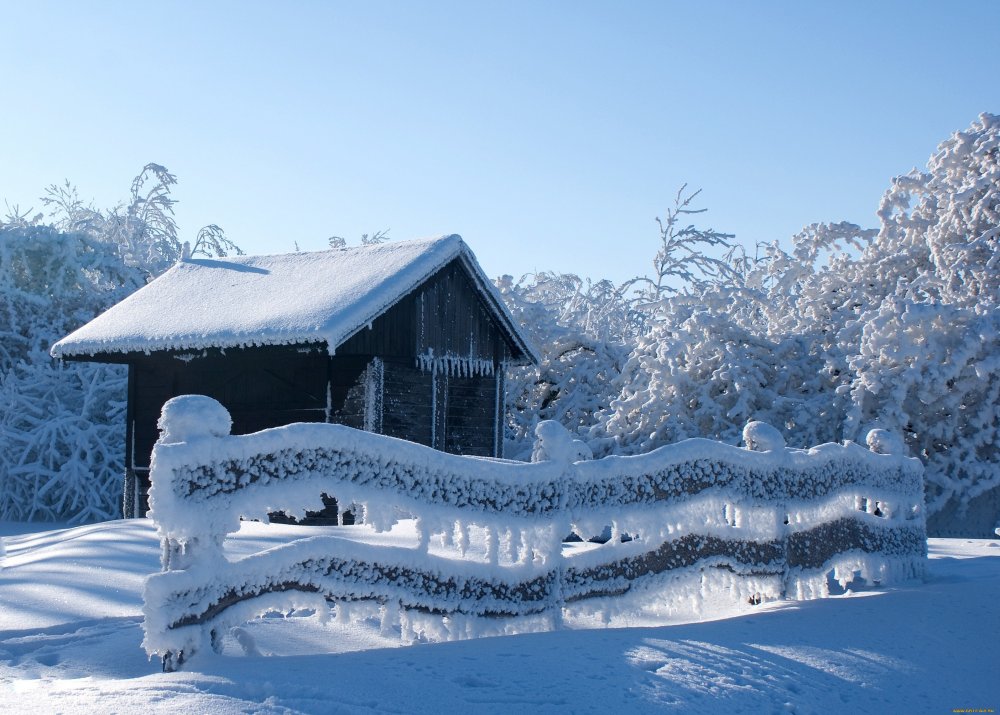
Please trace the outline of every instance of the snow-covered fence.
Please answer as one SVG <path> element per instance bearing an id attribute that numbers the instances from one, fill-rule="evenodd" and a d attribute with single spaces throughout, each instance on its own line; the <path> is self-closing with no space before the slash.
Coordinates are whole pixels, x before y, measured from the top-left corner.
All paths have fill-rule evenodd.
<path id="1" fill-rule="evenodd" d="M 162 572 L 148 577 L 145 590 L 145 647 L 171 671 L 209 640 L 216 646 L 226 629 L 270 610 L 325 609 L 332 600 L 343 613 L 355 602 L 377 604 L 385 629 L 400 625 L 405 636 L 412 614 L 445 616 L 445 627 L 468 633 L 470 617 L 536 617 L 555 625 L 575 604 L 611 610 L 631 599 L 645 604 L 671 600 L 670 580 L 682 574 L 709 574 L 741 599 L 810 598 L 826 595 L 830 576 L 846 583 L 857 576 L 879 583 L 922 575 L 926 551 L 921 463 L 899 455 L 898 440 L 873 430 L 867 450 L 856 444 L 827 444 L 808 450 L 787 449 L 767 426 L 752 422 L 744 436 L 756 452 L 696 438 L 640 456 L 574 462 L 577 444 L 552 432 L 537 453 L 548 461 L 523 463 L 450 455 L 416 444 L 331 424 L 297 424 L 242 436 L 229 436 L 230 417 L 222 406 L 206 397 L 183 396 L 165 404 L 152 463 L 151 507 L 162 541 Z M 418 535 L 416 548 L 378 547 L 329 536 L 314 536 L 232 562 L 223 554 L 223 538 L 239 529 L 241 517 L 266 519 L 269 512 L 321 509 L 320 493 L 332 494 L 377 530 L 389 529 L 400 517 L 415 517 Z M 606 545 L 583 548 L 563 545 L 570 532 L 586 539 L 611 530 Z"/>

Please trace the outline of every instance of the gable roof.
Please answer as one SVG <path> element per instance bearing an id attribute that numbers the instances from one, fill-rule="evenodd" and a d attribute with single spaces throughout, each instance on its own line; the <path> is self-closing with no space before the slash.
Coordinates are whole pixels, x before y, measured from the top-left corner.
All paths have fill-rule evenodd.
<path id="1" fill-rule="evenodd" d="M 331 352 L 454 259 L 462 261 L 490 312 L 527 359 L 537 361 L 536 355 L 472 253 L 458 234 L 444 237 L 304 253 L 184 260 L 144 287 L 52 346 L 51 355 L 60 358 L 84 358 L 113 353 L 148 353 L 153 351 L 324 343 Z"/>

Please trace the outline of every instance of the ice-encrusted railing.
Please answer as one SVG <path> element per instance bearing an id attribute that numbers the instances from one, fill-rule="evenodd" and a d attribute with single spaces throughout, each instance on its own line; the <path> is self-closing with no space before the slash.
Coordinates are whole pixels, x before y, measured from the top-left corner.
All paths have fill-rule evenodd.
<path id="1" fill-rule="evenodd" d="M 877 584 L 922 576 L 927 552 L 920 461 L 902 456 L 900 442 L 878 429 L 868 435 L 869 450 L 853 443 L 823 445 L 807 450 L 787 449 L 776 429 L 752 422 L 744 433 L 749 450 L 696 438 L 637 456 L 574 462 L 587 451 L 552 423 L 540 424 L 535 463 L 523 463 L 450 455 L 413 443 L 330 424 L 298 424 L 230 437 L 230 416 L 220 404 L 204 396 L 182 396 L 165 404 L 152 462 L 151 515 L 156 521 L 162 545 L 162 572 L 149 576 L 144 589 L 145 649 L 171 671 L 208 642 L 218 648 L 227 630 L 266 612 L 337 608 L 339 618 L 360 601 L 377 607 L 383 628 L 414 636 L 413 617 L 434 615 L 451 638 L 473 633 L 472 621 L 535 618 L 555 628 L 568 608 L 608 609 L 668 601 L 680 574 L 712 579 L 738 599 L 814 598 L 827 595 L 829 578 L 846 582 L 858 577 Z M 418 537 L 416 548 L 379 547 L 330 536 L 305 538 L 234 561 L 223 553 L 224 536 L 239 530 L 241 517 L 266 520 L 269 512 L 297 513 L 322 507 L 319 494 L 331 494 L 377 530 L 389 529 L 401 516 L 416 517 Z M 571 551 L 563 542 L 570 532 L 586 539 L 605 532 L 605 545 Z M 485 547 L 465 558 L 474 529 Z"/>

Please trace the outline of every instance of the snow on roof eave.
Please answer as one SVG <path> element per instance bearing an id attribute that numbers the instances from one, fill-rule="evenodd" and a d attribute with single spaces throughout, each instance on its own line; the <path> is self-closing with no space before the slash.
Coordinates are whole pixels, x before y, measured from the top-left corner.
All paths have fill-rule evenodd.
<path id="1" fill-rule="evenodd" d="M 219 340 L 211 344 L 181 340 L 150 341 L 141 348 L 84 343 L 75 343 L 70 351 L 59 349 L 59 342 L 50 347 L 50 355 L 58 360 L 115 364 L 128 362 L 129 358 L 142 355 L 146 356 L 156 353 L 170 353 L 189 354 L 212 350 L 242 349 L 260 347 L 295 347 L 319 349 L 326 349 L 327 341 L 315 335 L 297 337 L 293 336 L 269 339 L 257 335 L 241 340 L 234 339 L 230 341 Z"/>
<path id="2" fill-rule="evenodd" d="M 487 307 L 501 327 L 506 330 L 514 348 L 521 351 L 522 357 L 511 361 L 515 364 L 538 363 L 538 355 L 510 314 L 493 284 L 485 274 L 469 247 L 458 235 L 452 234 L 433 241 L 448 248 L 422 270 L 396 283 L 391 299 L 370 305 L 368 311 L 361 315 L 355 315 L 349 326 L 341 326 L 333 332 L 309 331 L 302 333 L 240 333 L 213 336 L 208 343 L 204 339 L 208 336 L 178 335 L 144 340 L 139 343 L 73 339 L 75 335 L 84 329 L 86 325 L 55 343 L 49 351 L 53 357 L 71 360 L 88 360 L 98 362 L 125 362 L 128 356 L 170 351 L 185 352 L 218 349 L 292 345 L 325 345 L 331 354 L 342 344 L 383 314 L 450 262 L 458 258 L 478 288 Z M 129 302 L 131 296 L 112 308 Z"/>

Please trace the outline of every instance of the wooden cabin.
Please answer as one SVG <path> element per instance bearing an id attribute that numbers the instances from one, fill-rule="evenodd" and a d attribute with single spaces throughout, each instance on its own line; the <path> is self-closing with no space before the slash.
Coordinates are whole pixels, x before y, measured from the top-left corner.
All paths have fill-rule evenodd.
<path id="1" fill-rule="evenodd" d="M 234 435 L 297 422 L 333 422 L 414 441 L 459 455 L 502 456 L 504 413 L 504 373 L 506 365 L 536 362 L 535 354 L 466 244 L 456 235 L 430 240 L 406 241 L 316 252 L 217 259 L 187 259 L 53 346 L 54 357 L 129 365 L 124 515 L 141 515 L 146 513 L 151 450 L 158 436 L 156 424 L 163 402 L 180 394 L 204 394 L 219 400 L 232 414 Z"/>

